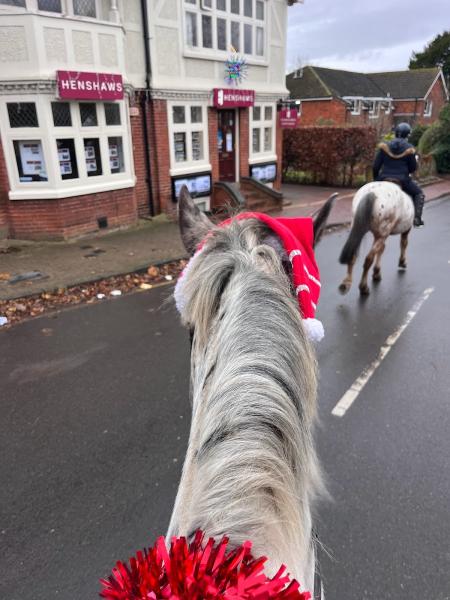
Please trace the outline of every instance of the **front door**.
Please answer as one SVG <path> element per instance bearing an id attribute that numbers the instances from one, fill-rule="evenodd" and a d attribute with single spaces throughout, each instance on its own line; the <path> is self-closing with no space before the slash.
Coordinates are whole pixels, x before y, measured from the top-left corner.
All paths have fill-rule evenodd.
<path id="1" fill-rule="evenodd" d="M 236 157 L 235 131 L 236 133 L 235 118 L 235 110 L 218 110 L 218 137 L 219 169 L 219 177 L 220 181 L 234 182 L 236 178 L 235 155 Z"/>

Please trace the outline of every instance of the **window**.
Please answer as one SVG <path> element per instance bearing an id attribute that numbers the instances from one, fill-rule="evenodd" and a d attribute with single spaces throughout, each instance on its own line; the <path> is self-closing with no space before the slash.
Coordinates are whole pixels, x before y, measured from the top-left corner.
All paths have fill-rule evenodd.
<path id="1" fill-rule="evenodd" d="M 41 140 L 14 140 L 14 149 L 19 175 L 20 182 L 25 183 L 36 181 L 48 181 L 47 172 Z"/>
<path id="2" fill-rule="evenodd" d="M 73 0 L 73 11 L 74 15 L 96 18 L 96 9 L 95 0 Z"/>
<path id="3" fill-rule="evenodd" d="M 427 100 L 425 101 L 424 110 L 424 116 L 426 117 L 430 117 L 432 114 L 433 105 L 432 100 Z"/>
<path id="4" fill-rule="evenodd" d="M 274 153 L 275 137 L 275 125 L 274 121 L 275 109 L 273 104 L 259 104 L 252 107 L 250 124 L 251 134 L 251 154 L 264 156 Z"/>
<path id="5" fill-rule="evenodd" d="M 361 104 L 362 104 L 360 99 L 352 99 L 350 104 L 351 112 L 352 115 L 359 115 L 361 112 Z"/>
<path id="6" fill-rule="evenodd" d="M 51 105 L 52 109 L 53 121 L 55 127 L 71 127 L 72 125 L 70 106 L 69 102 L 52 102 Z"/>
<path id="7" fill-rule="evenodd" d="M 370 101 L 369 108 L 369 118 L 377 118 L 379 117 L 380 107 L 380 102 L 378 101 Z"/>
<path id="8" fill-rule="evenodd" d="M 43 11 L 60 13 L 62 12 L 61 1 L 62 0 L 38 0 L 38 10 Z"/>
<path id="9" fill-rule="evenodd" d="M 120 109 L 120 105 L 116 103 L 104 103 L 105 118 L 105 122 L 107 126 L 121 125 Z"/>
<path id="10" fill-rule="evenodd" d="M 65 180 L 68 179 L 74 179 L 78 178 L 78 168 L 77 164 L 74 139 L 56 139 L 58 157 L 61 179 Z"/>
<path id="11" fill-rule="evenodd" d="M 26 7 L 25 0 L 0 0 L 0 5 L 8 5 L 17 7 L 21 7 L 25 8 Z"/>
<path id="12" fill-rule="evenodd" d="M 37 117 L 36 106 L 34 102 L 25 102 L 23 103 L 7 103 L 8 114 L 9 118 L 10 127 L 14 128 L 37 127 L 39 126 Z"/>
<path id="13" fill-rule="evenodd" d="M 121 137 L 108 137 L 108 147 L 109 153 L 110 169 L 112 174 L 123 172 L 125 170 L 124 161 L 123 145 Z"/>
<path id="14" fill-rule="evenodd" d="M 81 125 L 84 127 L 94 127 L 98 125 L 97 119 L 96 104 L 94 103 L 80 103 L 80 111 Z"/>
<path id="15" fill-rule="evenodd" d="M 84 138 L 84 148 L 86 168 L 87 176 L 89 177 L 102 175 L 102 165 L 100 149 L 100 142 L 99 138 Z"/>
<path id="16" fill-rule="evenodd" d="M 207 159 L 207 127 L 206 108 L 205 106 L 193 103 L 186 105 L 171 104 L 170 109 L 171 153 L 173 167 L 197 166 L 205 163 Z"/>
<path id="17" fill-rule="evenodd" d="M 205 5 L 205 0 L 196 1 L 185 0 L 185 40 L 186 48 L 192 51 L 199 52 L 203 49 L 225 53 L 232 47 L 238 52 L 261 59 L 265 57 L 265 9 L 264 0 L 216 0 Z"/>

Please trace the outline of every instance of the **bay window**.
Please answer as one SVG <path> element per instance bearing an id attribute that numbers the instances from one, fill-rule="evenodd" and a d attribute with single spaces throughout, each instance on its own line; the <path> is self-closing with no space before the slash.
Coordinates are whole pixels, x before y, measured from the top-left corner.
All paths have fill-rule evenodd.
<path id="1" fill-rule="evenodd" d="M 232 47 L 238 52 L 243 53 L 260 61 L 265 58 L 265 22 L 266 18 L 264 0 L 216 0 L 205 5 L 205 0 L 184 0 L 185 43 L 188 50 L 199 51 L 203 49 L 225 53 Z"/>

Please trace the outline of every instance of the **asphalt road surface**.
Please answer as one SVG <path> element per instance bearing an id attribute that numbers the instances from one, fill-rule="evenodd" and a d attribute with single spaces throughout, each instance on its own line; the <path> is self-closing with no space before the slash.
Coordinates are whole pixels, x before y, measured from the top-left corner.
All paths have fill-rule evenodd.
<path id="1" fill-rule="evenodd" d="M 0 600 L 89 600 L 97 597 L 99 577 L 108 575 L 116 559 L 125 559 L 166 530 L 185 452 L 190 416 L 188 397 L 188 340 L 168 299 L 170 286 L 32 320 L 0 333 Z M 336 291 L 344 270 L 336 261 L 346 232 L 332 233 L 322 241 L 317 253 L 324 283 L 319 313 L 326 327 L 326 339 L 319 344 L 321 425 L 317 440 L 333 501 L 321 504 L 317 522 L 321 539 L 330 555 L 322 558 L 322 571 L 328 600 L 414 600 L 448 600 L 450 596 L 450 368 L 450 199 L 429 204 L 425 212 L 426 228 L 412 233 L 407 273 L 397 273 L 399 238 L 389 240 L 383 263 L 383 281 L 361 302 L 356 285 L 345 298 Z M 364 372 L 370 376 L 361 392 L 352 394 L 353 404 L 338 417 L 331 411 Z M 372 365 L 388 337 L 392 346 L 379 365 Z M 355 270 L 358 278 L 361 270 L 361 258 Z"/>

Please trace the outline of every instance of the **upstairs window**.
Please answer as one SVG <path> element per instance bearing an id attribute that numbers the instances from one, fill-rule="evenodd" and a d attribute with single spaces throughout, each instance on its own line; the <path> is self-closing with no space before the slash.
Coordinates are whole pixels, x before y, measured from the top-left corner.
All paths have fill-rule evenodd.
<path id="1" fill-rule="evenodd" d="M 26 6 L 25 0 L 0 0 L 0 5 L 6 5 L 10 6 L 17 7 L 25 8 Z"/>
<path id="2" fill-rule="evenodd" d="M 62 13 L 62 11 L 61 0 L 38 0 L 38 10 L 43 11 L 49 12 Z"/>
<path id="3" fill-rule="evenodd" d="M 424 110 L 424 116 L 426 117 L 430 117 L 432 114 L 433 105 L 432 100 L 427 100 L 425 101 Z"/>
<path id="4" fill-rule="evenodd" d="M 266 8 L 263 0 L 184 0 L 185 10 L 185 40 L 187 48 L 198 50 L 203 49 L 224 52 L 228 52 L 232 47 L 238 52 L 250 56 L 261 58 L 265 57 L 265 28 Z"/>
<path id="5" fill-rule="evenodd" d="M 96 18 L 96 4 L 95 0 L 73 0 L 73 11 L 74 15 L 87 17 Z"/>

